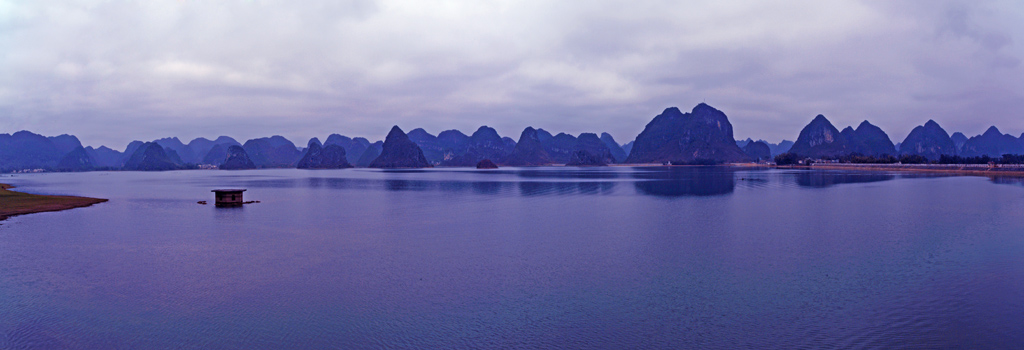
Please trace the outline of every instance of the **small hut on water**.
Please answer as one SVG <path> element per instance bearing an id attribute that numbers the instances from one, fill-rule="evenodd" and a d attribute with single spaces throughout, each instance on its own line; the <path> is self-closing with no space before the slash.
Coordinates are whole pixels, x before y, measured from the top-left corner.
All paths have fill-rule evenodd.
<path id="1" fill-rule="evenodd" d="M 218 207 L 232 207 L 241 206 L 244 204 L 243 197 L 243 193 L 246 189 L 216 189 L 211 191 L 215 193 L 215 205 Z"/>

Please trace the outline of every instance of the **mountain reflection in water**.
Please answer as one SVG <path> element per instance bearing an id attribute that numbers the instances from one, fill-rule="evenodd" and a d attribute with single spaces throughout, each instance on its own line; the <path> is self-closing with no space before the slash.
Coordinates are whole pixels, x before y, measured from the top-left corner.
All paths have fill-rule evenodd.
<path id="1" fill-rule="evenodd" d="M 991 183 L 1009 185 L 1024 186 L 1024 178 L 1016 177 L 995 176 L 990 178 Z"/>
<path id="2" fill-rule="evenodd" d="M 796 183 L 800 186 L 805 187 L 824 188 L 841 184 L 868 183 L 893 180 L 897 177 L 891 174 L 867 173 L 827 171 L 803 171 L 795 174 Z"/>
<path id="3" fill-rule="evenodd" d="M 465 192 L 486 195 L 500 195 L 510 193 L 517 193 L 522 196 L 567 195 L 574 194 L 597 195 L 614 194 L 618 184 L 632 182 L 637 194 L 666 197 L 705 196 L 726 195 L 732 193 L 740 182 L 751 188 L 783 183 L 795 183 L 800 187 L 823 188 L 843 184 L 867 183 L 894 180 L 898 175 L 883 173 L 828 171 L 815 170 L 777 173 L 773 176 L 760 176 L 768 170 L 759 168 L 681 166 L 677 167 L 585 168 L 570 168 L 566 170 L 554 168 L 501 170 L 493 171 L 461 171 L 443 168 L 430 171 L 389 171 L 381 173 L 398 176 L 412 174 L 439 175 L 433 179 L 312 177 L 305 179 L 305 185 L 296 179 L 258 179 L 245 182 L 245 187 L 260 188 L 291 188 L 298 187 L 358 190 Z M 444 179 L 444 174 L 462 174 L 472 176 L 472 181 Z M 1018 180 L 998 178 L 992 180 L 997 183 L 1012 183 Z M 898 177 L 915 177 L 915 173 Z"/>
<path id="4" fill-rule="evenodd" d="M 20 174 L 3 180 L 29 192 L 109 198 L 109 202 L 87 208 L 14 217 L 0 224 L 0 348 L 149 349 L 499 348 L 558 349 L 727 349 L 912 348 L 1017 349 L 1024 339 L 1024 271 L 1024 188 L 1021 179 L 921 176 L 913 174 L 719 167 L 609 167 L 593 168 L 553 167 L 486 170 L 447 168 L 408 171 L 271 169 L 244 171 L 113 172 Z M 246 188 L 245 198 L 262 203 L 226 209 L 195 203 L 210 199 L 212 188 Z"/>
<path id="5" fill-rule="evenodd" d="M 734 169 L 726 167 L 659 167 L 657 168 L 636 168 L 633 177 L 642 180 L 633 183 L 640 194 L 671 197 L 686 196 L 709 196 L 733 193 L 736 185 Z"/>

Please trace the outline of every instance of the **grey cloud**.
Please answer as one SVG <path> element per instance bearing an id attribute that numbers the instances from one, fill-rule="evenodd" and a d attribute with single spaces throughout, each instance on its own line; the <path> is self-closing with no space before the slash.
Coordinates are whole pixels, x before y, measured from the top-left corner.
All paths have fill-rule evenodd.
<path id="1" fill-rule="evenodd" d="M 1024 132 L 1024 69 L 1020 66 L 1023 11 L 1013 2 L 758 1 L 678 2 L 674 1 L 588 2 L 513 1 L 453 1 L 441 3 L 414 1 L 190 1 L 18 2 L 0 0 L 0 115 L 0 133 L 28 129 L 46 134 L 75 133 L 87 144 L 121 147 L 132 139 L 212 137 L 223 133 L 240 139 L 281 134 L 299 143 L 334 132 L 381 139 L 392 124 L 434 132 L 454 128 L 468 132 L 485 123 L 514 138 L 527 125 L 571 133 L 608 131 L 625 144 L 654 116 L 670 105 L 688 109 L 703 100 L 729 114 L 739 138 L 792 139 L 813 116 L 822 112 L 838 125 L 854 125 L 867 118 L 897 139 L 930 118 L 950 129 L 975 135 L 993 123 L 1006 132 Z"/>

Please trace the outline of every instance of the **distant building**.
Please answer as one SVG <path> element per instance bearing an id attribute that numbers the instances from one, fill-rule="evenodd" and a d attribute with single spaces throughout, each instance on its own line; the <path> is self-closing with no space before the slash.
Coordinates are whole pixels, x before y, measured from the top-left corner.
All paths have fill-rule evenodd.
<path id="1" fill-rule="evenodd" d="M 246 189 L 216 189 L 211 191 L 215 193 L 215 205 L 218 207 L 232 207 L 241 206 L 244 204 L 243 197 L 243 193 Z"/>

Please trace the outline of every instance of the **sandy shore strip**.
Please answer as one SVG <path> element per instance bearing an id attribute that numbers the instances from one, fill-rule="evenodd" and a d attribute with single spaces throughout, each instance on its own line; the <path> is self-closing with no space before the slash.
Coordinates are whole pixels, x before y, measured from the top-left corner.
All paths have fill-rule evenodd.
<path id="1" fill-rule="evenodd" d="M 86 197 L 38 195 L 19 192 L 8 190 L 14 186 L 4 184 L 0 184 L 0 221 L 4 220 L 11 216 L 43 212 L 59 211 L 82 207 L 92 206 L 91 205 L 108 201 L 107 199 L 91 198 Z"/>

